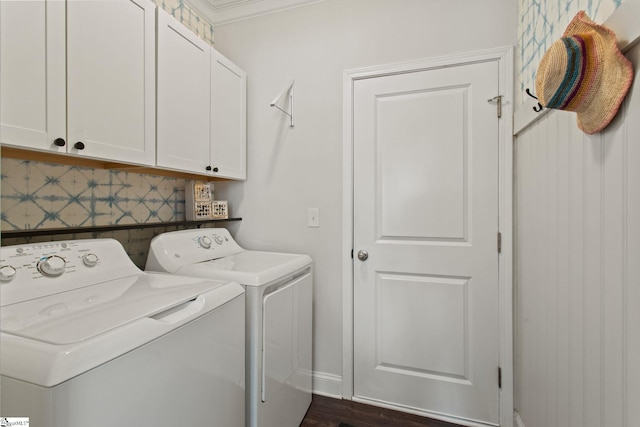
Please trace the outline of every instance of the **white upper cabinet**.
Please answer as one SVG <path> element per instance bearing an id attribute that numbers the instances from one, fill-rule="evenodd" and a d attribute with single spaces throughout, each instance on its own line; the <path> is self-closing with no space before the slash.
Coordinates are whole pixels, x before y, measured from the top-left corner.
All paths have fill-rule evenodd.
<path id="1" fill-rule="evenodd" d="M 49 152 L 64 153 L 101 160 L 162 168 L 222 178 L 246 180 L 246 74 L 226 58 L 163 10 L 157 9 L 152 0 L 66 0 L 0 1 L 0 141 L 3 145 Z"/>
<path id="2" fill-rule="evenodd" d="M 157 114 L 158 119 L 157 166 L 216 177 L 241 180 L 246 179 L 246 74 L 239 68 L 164 11 L 158 9 L 158 97 Z"/>
<path id="3" fill-rule="evenodd" d="M 155 165 L 155 5 L 149 0 L 65 1 L 0 1 L 1 33 L 1 61 L 2 143 L 13 146 L 66 153 L 106 160 L 147 165 Z"/>
<path id="4" fill-rule="evenodd" d="M 157 166 L 172 169 L 204 174 L 211 168 L 209 143 L 210 139 L 209 119 L 210 87 L 210 46 L 163 10 L 158 9 L 158 63 L 157 76 L 158 80 L 157 109 L 158 130 L 157 145 Z"/>
<path id="5" fill-rule="evenodd" d="M 3 144 L 28 148 L 66 152 L 65 34 L 65 2 L 48 2 L 42 1 L 0 1 L 0 137 Z M 61 146 L 54 145 L 55 139 Z"/>
<path id="6" fill-rule="evenodd" d="M 112 0 L 108 1 L 67 1 L 67 90 L 68 96 L 67 117 L 70 152 L 94 157 L 148 165 L 155 165 L 155 5 L 149 0 Z"/>
<path id="7" fill-rule="evenodd" d="M 246 73 L 218 52 L 212 48 L 211 63 L 211 154 L 212 172 L 214 176 L 242 180 L 246 179 Z"/>

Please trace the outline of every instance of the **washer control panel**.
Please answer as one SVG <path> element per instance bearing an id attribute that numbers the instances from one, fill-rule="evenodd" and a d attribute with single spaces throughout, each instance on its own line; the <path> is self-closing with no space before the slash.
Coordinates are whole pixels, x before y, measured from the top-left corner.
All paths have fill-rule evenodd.
<path id="1" fill-rule="evenodd" d="M 34 298 L 75 289 L 141 272 L 131 260 L 120 243 L 112 239 L 87 239 L 0 247 L 0 286 L 2 306 Z"/>

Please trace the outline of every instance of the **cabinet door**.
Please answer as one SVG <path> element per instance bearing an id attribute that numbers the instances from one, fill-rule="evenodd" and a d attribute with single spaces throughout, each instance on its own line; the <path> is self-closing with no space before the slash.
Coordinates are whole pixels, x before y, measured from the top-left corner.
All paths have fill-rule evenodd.
<path id="1" fill-rule="evenodd" d="M 40 1 L 0 1 L 0 134 L 2 144 L 22 147 L 66 152 L 66 148 L 53 145 L 55 138 L 66 138 L 65 83 L 65 11 L 64 2 L 38 0 Z"/>
<path id="2" fill-rule="evenodd" d="M 158 9 L 158 101 L 157 110 L 158 120 L 157 165 L 162 167 L 204 174 L 209 163 L 210 155 L 209 109 L 210 97 L 210 46 L 165 12 Z"/>
<path id="3" fill-rule="evenodd" d="M 155 5 L 149 0 L 102 0 L 98 1 L 67 1 L 67 28 L 68 122 L 69 152 L 86 156 L 139 164 L 153 165 L 155 161 Z M 77 141 L 83 144 L 76 146 Z"/>
<path id="4" fill-rule="evenodd" d="M 213 167 L 213 175 L 228 178 L 242 180 L 246 179 L 246 73 L 221 54 L 213 49 L 211 63 L 212 70 L 211 113 L 211 160 Z"/>

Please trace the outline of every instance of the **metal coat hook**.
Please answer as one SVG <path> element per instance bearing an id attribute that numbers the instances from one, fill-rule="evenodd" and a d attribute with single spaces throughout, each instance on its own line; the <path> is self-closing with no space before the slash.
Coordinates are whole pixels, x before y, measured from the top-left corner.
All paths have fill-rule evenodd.
<path id="1" fill-rule="evenodd" d="M 544 107 L 538 101 L 537 106 L 538 107 L 534 106 L 533 109 L 535 112 L 539 112 L 543 110 Z M 539 99 L 530 92 L 529 88 L 525 88 L 527 89 L 525 91 L 527 95 L 537 100 Z"/>
<path id="2" fill-rule="evenodd" d="M 290 127 L 294 128 L 293 108 L 294 104 L 294 81 L 292 81 L 290 85 L 284 90 L 276 96 L 269 106 L 276 108 L 285 114 L 290 117 Z M 281 99 L 285 93 L 288 93 L 289 99 L 289 110 L 291 111 L 286 111 L 278 106 L 277 104 Z"/>

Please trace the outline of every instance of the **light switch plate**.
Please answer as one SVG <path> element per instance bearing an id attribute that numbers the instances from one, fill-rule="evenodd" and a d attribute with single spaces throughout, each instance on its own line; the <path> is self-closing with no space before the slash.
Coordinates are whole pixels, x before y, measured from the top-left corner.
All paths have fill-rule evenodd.
<path id="1" fill-rule="evenodd" d="M 318 227 L 320 226 L 319 215 L 319 208 L 309 208 L 308 211 L 308 227 Z"/>

